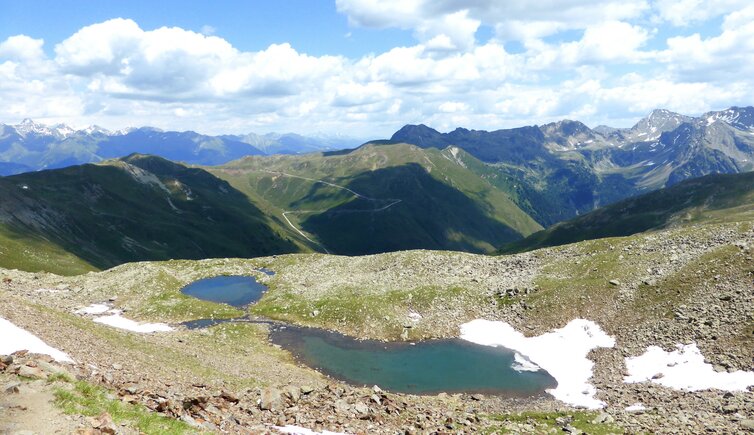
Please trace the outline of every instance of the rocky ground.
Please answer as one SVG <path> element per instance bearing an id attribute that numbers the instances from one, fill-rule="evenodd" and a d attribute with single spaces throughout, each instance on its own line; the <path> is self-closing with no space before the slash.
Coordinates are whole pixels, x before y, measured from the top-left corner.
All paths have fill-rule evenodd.
<path id="1" fill-rule="evenodd" d="M 754 235 L 751 224 L 719 224 L 587 242 L 513 256 L 495 257 L 456 253 L 414 251 L 353 258 L 321 255 L 292 255 L 250 260 L 215 260 L 128 264 L 103 272 L 70 277 L 2 270 L 0 316 L 38 335 L 49 344 L 69 353 L 78 364 L 66 368 L 73 376 L 107 388 L 122 403 L 141 403 L 154 412 L 178 419 L 198 430 L 233 432 L 273 431 L 272 426 L 291 424 L 310 428 L 360 433 L 508 431 L 538 433 L 582 428 L 594 433 L 737 433 L 754 427 L 754 395 L 750 392 L 680 392 L 651 383 L 624 384 L 624 357 L 640 355 L 650 344 L 673 350 L 676 344 L 695 342 L 718 371 L 754 370 Z M 578 317 L 595 321 L 617 339 L 615 348 L 592 351 L 598 397 L 609 405 L 603 412 L 583 413 L 547 397 L 526 400 L 473 395 L 412 396 L 350 386 L 295 363 L 290 354 L 268 342 L 266 324 L 225 324 L 204 330 L 142 335 L 119 331 L 95 323 L 73 311 L 92 303 L 107 302 L 134 319 L 175 323 L 198 318 L 238 316 L 238 310 L 183 298 L 177 290 L 195 279 L 219 274 L 253 274 L 271 287 L 263 299 L 250 309 L 253 316 L 327 328 L 360 337 L 390 340 L 459 336 L 459 325 L 476 318 L 507 321 L 527 335 L 538 335 Z M 627 412 L 624 408 L 638 402 L 647 406 L 642 412 Z M 272 277 L 254 271 L 262 265 L 278 272 Z M 91 427 L 91 421 L 72 418 L 69 422 Z M 17 376 L 8 365 L 3 376 Z M 119 433 L 129 428 L 115 425 Z"/>

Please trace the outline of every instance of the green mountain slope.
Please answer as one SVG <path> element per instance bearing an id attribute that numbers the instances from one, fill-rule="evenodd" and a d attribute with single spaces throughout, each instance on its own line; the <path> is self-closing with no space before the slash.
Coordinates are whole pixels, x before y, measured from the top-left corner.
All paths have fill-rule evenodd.
<path id="1" fill-rule="evenodd" d="M 7 255 L 0 254 L 0 266 L 41 269 L 73 274 L 92 267 L 105 268 L 125 262 L 176 258 L 245 257 L 300 251 L 302 247 L 285 237 L 277 223 L 269 219 L 240 192 L 202 169 L 190 168 L 155 157 L 133 155 L 126 158 L 95 165 L 90 164 L 62 169 L 23 174 L 0 179 L 0 235 L 6 239 L 15 240 L 22 246 L 40 245 L 50 255 L 57 255 L 71 263 L 70 270 L 54 261 L 36 264 L 33 260 L 26 266 Z"/>
<path id="2" fill-rule="evenodd" d="M 245 193 L 267 213 L 283 218 L 292 230 L 309 239 L 312 247 L 334 253 L 354 255 L 417 248 L 465 250 L 475 252 L 489 252 L 495 245 L 520 238 L 540 229 L 539 225 L 513 202 L 510 197 L 472 169 L 483 164 L 459 148 L 425 149 L 405 144 L 376 145 L 368 144 L 354 151 L 294 156 L 250 157 L 208 170 Z"/>
<path id="3" fill-rule="evenodd" d="M 725 222 L 750 220 L 754 218 L 754 172 L 738 174 L 712 175 L 682 182 L 674 186 L 623 201 L 594 211 L 569 221 L 563 222 L 518 241 L 505 245 L 500 251 L 504 253 L 520 252 L 544 247 L 561 245 L 586 240 L 618 236 L 625 236 L 645 231 L 658 229 L 681 224 L 703 222 Z"/>

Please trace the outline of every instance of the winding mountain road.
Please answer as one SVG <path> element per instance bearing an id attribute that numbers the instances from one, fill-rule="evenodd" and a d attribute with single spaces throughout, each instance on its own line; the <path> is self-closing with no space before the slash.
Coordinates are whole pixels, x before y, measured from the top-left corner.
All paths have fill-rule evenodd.
<path id="1" fill-rule="evenodd" d="M 355 213 L 372 213 L 384 211 L 401 202 L 401 199 L 389 198 L 378 199 L 366 196 L 346 187 L 335 184 L 327 181 L 300 176 L 276 171 L 271 171 L 267 170 L 263 172 L 275 175 L 301 179 L 315 183 L 323 184 L 328 186 L 347 191 L 352 194 L 355 198 L 373 202 L 390 202 L 388 204 L 378 208 L 367 210 L 345 210 L 329 211 L 329 209 L 315 210 L 290 210 L 282 212 L 282 216 L 290 227 L 304 238 L 313 244 L 320 246 L 327 254 L 331 253 L 323 244 L 314 240 L 308 236 L 299 228 L 294 225 L 287 216 L 289 214 L 300 214 L 321 213 L 328 212 L 332 214 Z"/>

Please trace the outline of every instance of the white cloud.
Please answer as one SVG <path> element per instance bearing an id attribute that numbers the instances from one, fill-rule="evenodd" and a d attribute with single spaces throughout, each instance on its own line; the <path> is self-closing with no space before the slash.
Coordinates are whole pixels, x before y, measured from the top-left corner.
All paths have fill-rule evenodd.
<path id="1" fill-rule="evenodd" d="M 439 105 L 438 110 L 442 112 L 447 113 L 465 112 L 470 110 L 470 106 L 466 103 L 462 102 L 445 102 Z"/>
<path id="2" fill-rule="evenodd" d="M 704 39 L 700 34 L 696 33 L 689 36 L 680 36 L 669 38 L 667 42 L 668 48 L 660 54 L 660 60 L 668 65 L 668 70 L 674 73 L 679 80 L 703 81 L 716 82 L 728 82 L 733 79 L 750 78 L 754 72 L 754 14 L 754 5 L 732 13 L 723 18 L 722 32 L 718 35 Z"/>
<path id="3" fill-rule="evenodd" d="M 531 2 L 478 0 L 394 1 L 338 0 L 337 6 L 356 26 L 405 28 L 414 32 L 417 43 L 351 59 L 340 56 L 312 56 L 285 42 L 256 51 L 241 51 L 224 38 L 174 27 L 143 29 L 133 20 L 115 19 L 85 27 L 53 46 L 54 55 L 46 56 L 44 41 L 19 34 L 0 43 L 0 121 L 13 122 L 25 117 L 77 125 L 96 123 L 115 129 L 131 125 L 153 125 L 167 129 L 191 129 L 212 133 L 260 131 L 334 132 L 383 138 L 407 123 L 425 123 L 446 131 L 459 126 L 481 129 L 495 129 L 548 122 L 564 118 L 578 119 L 593 125 L 601 123 L 627 125 L 657 106 L 691 114 L 733 105 L 746 105 L 754 103 L 754 5 L 729 10 L 717 34 L 710 37 L 709 22 L 704 33 L 669 25 L 670 15 L 659 19 L 661 11 L 672 11 L 668 2 L 609 1 L 587 8 L 585 0 Z M 473 38 L 480 25 L 495 27 L 499 37 L 481 44 Z M 508 38 L 520 38 L 522 51 L 506 50 Z M 677 22 L 692 23 L 705 18 L 685 17 Z M 663 41 L 655 35 L 674 35 Z"/>
<path id="4" fill-rule="evenodd" d="M 380 28 L 392 27 L 417 30 L 424 42 L 441 33 L 442 23 L 447 23 L 449 17 L 462 16 L 468 22 L 463 31 L 464 38 L 473 33 L 481 23 L 496 28 L 499 35 L 505 39 L 525 39 L 538 38 L 569 29 L 583 29 L 598 22 L 636 18 L 650 9 L 649 4 L 643 0 L 608 0 L 596 3 L 590 0 L 542 0 L 535 2 L 524 0 L 477 0 L 473 2 L 457 0 L 335 0 L 338 10 L 347 15 L 353 25 Z"/>
<path id="5" fill-rule="evenodd" d="M 734 12 L 751 4 L 750 0 L 655 0 L 654 6 L 660 18 L 673 24 L 679 26 L 685 26 L 719 16 L 728 14 Z"/>
<path id="6" fill-rule="evenodd" d="M 44 58 L 43 46 L 45 42 L 41 39 L 36 39 L 23 35 L 19 35 L 10 37 L 4 41 L 0 42 L 0 61 L 5 60 L 17 60 L 24 61 L 40 59 Z"/>

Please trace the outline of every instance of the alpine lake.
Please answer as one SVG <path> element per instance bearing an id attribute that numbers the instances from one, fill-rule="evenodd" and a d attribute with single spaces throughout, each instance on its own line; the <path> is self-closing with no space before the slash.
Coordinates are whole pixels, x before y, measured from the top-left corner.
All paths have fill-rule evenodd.
<path id="1" fill-rule="evenodd" d="M 332 377 L 357 386 L 377 385 L 388 391 L 413 394 L 464 393 L 480 393 L 505 396 L 527 397 L 541 395 L 545 389 L 556 387 L 556 380 L 545 371 L 522 370 L 515 360 L 515 352 L 505 348 L 478 345 L 459 339 L 428 340 L 416 342 L 388 342 L 358 339 L 322 329 L 294 326 L 271 320 L 257 320 L 243 317 L 234 319 L 201 319 L 183 323 L 190 329 L 200 329 L 228 322 L 266 323 L 270 325 L 270 340 L 290 352 L 301 363 Z M 245 308 L 259 300 L 268 288 L 251 276 L 217 276 L 196 281 L 184 287 L 182 293 L 203 300 Z M 271 270 L 258 270 L 269 276 L 275 275 Z"/>

